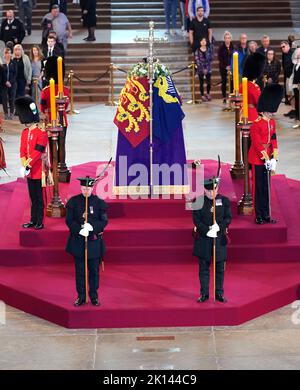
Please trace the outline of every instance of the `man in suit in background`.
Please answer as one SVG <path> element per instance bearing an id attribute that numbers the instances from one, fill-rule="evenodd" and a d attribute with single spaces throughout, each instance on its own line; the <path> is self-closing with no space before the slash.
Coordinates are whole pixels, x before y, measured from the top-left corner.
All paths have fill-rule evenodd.
<path id="1" fill-rule="evenodd" d="M 44 46 L 42 50 L 44 58 L 47 60 L 49 57 L 56 56 L 56 57 L 60 56 L 64 57 L 64 53 L 60 46 L 57 42 L 56 37 L 55 35 L 49 34 L 48 38 L 47 39 L 47 45 Z"/>
<path id="2" fill-rule="evenodd" d="M 25 31 L 23 23 L 19 20 L 15 19 L 14 12 L 13 10 L 8 10 L 6 13 L 6 18 L 2 20 L 0 35 L 0 40 L 4 41 L 5 44 L 10 41 L 15 45 L 16 44 L 21 44 L 25 36 Z"/>

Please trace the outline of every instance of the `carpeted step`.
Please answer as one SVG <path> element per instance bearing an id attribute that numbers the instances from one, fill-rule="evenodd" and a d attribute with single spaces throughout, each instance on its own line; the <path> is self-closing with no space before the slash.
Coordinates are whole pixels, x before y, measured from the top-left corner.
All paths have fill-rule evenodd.
<path id="1" fill-rule="evenodd" d="M 192 217 L 190 213 L 184 218 L 154 218 L 145 220 L 140 218 L 136 219 L 116 218 L 112 220 L 105 230 L 105 241 L 108 246 L 121 246 L 136 247 L 148 245 L 161 246 L 171 245 L 175 243 L 178 245 L 192 245 Z M 280 221 L 274 225 L 263 225 L 258 228 L 248 217 L 242 217 L 234 219 L 230 227 L 230 237 L 232 244 L 256 244 L 278 242 L 285 242 L 287 235 L 287 228 L 284 222 Z M 36 231 L 33 229 L 20 229 L 19 233 L 20 245 L 28 247 L 48 246 L 50 241 L 53 246 L 64 246 L 66 242 L 69 234 L 63 220 L 57 220 L 45 221 L 45 228 L 41 231 Z"/>
<path id="2" fill-rule="evenodd" d="M 16 184 L 16 182 L 9 182 L 11 183 L 1 184 L 0 187 L 0 214 L 2 217 L 8 208 L 9 203 Z"/>
<path id="3" fill-rule="evenodd" d="M 106 264 L 105 272 L 100 274 L 100 307 L 94 307 L 89 304 L 75 309 L 73 303 L 76 298 L 74 268 L 72 264 L 31 267 L 0 267 L 0 297 L 7 304 L 44 319 L 68 328 L 100 328 L 190 326 L 237 325 L 288 304 L 299 298 L 299 279 L 300 265 L 295 263 L 271 264 L 228 264 L 225 281 L 225 292 L 229 303 L 223 304 L 210 302 L 200 305 L 195 302 L 199 293 L 198 264 L 151 264 L 134 265 Z"/>
<path id="4" fill-rule="evenodd" d="M 13 267 L 23 265 L 21 266 L 43 265 L 47 264 L 68 263 L 73 262 L 73 258 L 65 252 L 65 246 L 61 247 L 46 246 L 42 248 L 40 247 L 22 247 L 18 244 L 14 244 L 7 248 L 0 248 L 0 265 L 2 266 Z"/>
<path id="5" fill-rule="evenodd" d="M 288 240 L 291 241 L 299 242 L 300 232 L 300 224 L 299 226 L 300 215 L 299 211 L 295 204 L 293 197 L 292 198 L 287 178 L 283 175 L 275 175 L 272 179 L 272 183 L 274 188 L 277 195 L 279 206 L 280 204 L 282 214 L 289 226 L 288 233 Z"/>
<path id="6" fill-rule="evenodd" d="M 156 246 L 152 245 L 140 246 L 135 247 L 126 245 L 122 246 L 111 245 L 107 245 L 107 251 L 105 255 L 105 263 L 110 264 L 142 264 L 149 263 L 158 264 L 192 263 L 197 262 L 197 258 L 192 255 L 193 245 L 193 241 L 186 245 L 178 245 L 175 242 L 170 245 L 162 245 Z M 229 244 L 228 249 L 228 263 L 236 262 L 240 264 L 245 263 L 271 263 L 294 262 L 300 262 L 300 244 L 284 243 L 268 243 L 266 244 L 249 244 L 245 245 L 233 244 Z M 0 248 L 0 265 L 6 266 L 58 264 L 64 262 L 68 263 L 73 262 L 73 258 L 65 252 L 65 242 L 64 245 L 57 247 L 53 246 L 35 247 L 22 247 L 16 244 L 8 248 Z"/>
<path id="7" fill-rule="evenodd" d="M 298 215 L 300 221 L 300 183 L 298 180 L 288 179 L 287 180 L 290 191 L 290 196 L 292 199 L 294 203 L 295 207 L 295 211 Z"/>
<path id="8" fill-rule="evenodd" d="M 8 202 L 7 201 L 6 210 L 2 217 L 0 229 L 0 235 L 1 239 L 0 243 L 0 247 L 18 242 L 18 232 L 20 228 L 23 215 L 25 209 L 29 206 L 29 201 L 27 193 L 27 183 L 25 179 L 18 178 L 16 182 Z"/>

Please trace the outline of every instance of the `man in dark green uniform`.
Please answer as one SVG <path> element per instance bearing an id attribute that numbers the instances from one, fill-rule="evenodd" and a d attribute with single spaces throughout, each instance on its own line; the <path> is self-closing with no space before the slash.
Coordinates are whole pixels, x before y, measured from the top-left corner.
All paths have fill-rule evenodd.
<path id="1" fill-rule="evenodd" d="M 99 306 L 98 294 L 99 282 L 99 266 L 104 254 L 105 248 L 103 240 L 103 231 L 108 222 L 106 211 L 108 207 L 104 200 L 92 194 L 93 186 L 96 181 L 88 176 L 84 178 L 79 178 L 81 186 L 81 194 L 75 196 L 70 198 L 66 206 L 67 210 L 66 223 L 70 231 L 70 235 L 67 244 L 66 251 L 74 256 L 75 261 L 76 281 L 76 286 L 78 297 L 75 302 L 74 306 L 80 306 L 86 302 L 85 269 L 85 239 L 87 236 L 88 262 L 88 276 L 89 294 L 91 302 L 94 306 Z M 88 215 L 86 220 L 85 216 L 86 200 L 86 196 L 88 197 L 87 204 Z"/>
<path id="2" fill-rule="evenodd" d="M 201 303 L 207 301 L 209 298 L 210 265 L 213 252 L 214 239 L 216 246 L 216 284 L 215 299 L 221 302 L 227 302 L 223 294 L 224 270 L 227 253 L 227 239 L 226 232 L 232 218 L 231 213 L 230 200 L 226 197 L 218 194 L 218 189 L 219 177 L 204 180 L 204 197 L 202 207 L 193 211 L 193 217 L 195 237 L 194 244 L 193 255 L 199 258 L 199 276 L 201 288 L 201 295 L 196 302 Z M 213 198 L 214 194 L 216 199 L 216 222 L 213 224 Z M 198 197 L 196 202 L 200 201 Z M 212 190 L 215 186 L 215 191 Z"/>

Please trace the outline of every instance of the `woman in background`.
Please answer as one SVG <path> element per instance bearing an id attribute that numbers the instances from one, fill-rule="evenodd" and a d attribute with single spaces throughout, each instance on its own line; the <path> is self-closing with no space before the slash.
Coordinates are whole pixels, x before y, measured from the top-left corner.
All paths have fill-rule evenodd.
<path id="1" fill-rule="evenodd" d="M 279 77 L 281 69 L 281 65 L 279 61 L 277 60 L 273 49 L 268 49 L 266 56 L 266 61 L 264 67 L 263 76 L 265 77 L 266 81 L 268 84 L 277 83 L 279 82 Z"/>
<path id="2" fill-rule="evenodd" d="M 39 46 L 35 45 L 31 47 L 30 53 L 30 57 L 32 72 L 31 93 L 31 95 L 38 106 L 39 106 L 40 98 L 40 93 L 42 88 L 43 66 L 43 55 Z M 37 79 L 37 86 L 35 83 Z"/>
<path id="3" fill-rule="evenodd" d="M 195 51 L 195 62 L 197 66 L 197 71 L 199 78 L 201 99 L 203 102 L 207 101 L 211 101 L 210 91 L 211 89 L 211 74 L 212 70 L 213 52 L 213 44 L 207 46 L 206 38 L 202 38 L 200 42 L 200 48 Z M 206 80 L 207 90 L 207 94 L 204 96 L 204 80 Z"/>
<path id="4" fill-rule="evenodd" d="M 32 70 L 30 60 L 29 58 L 24 52 L 22 45 L 18 44 L 14 46 L 13 53 L 13 60 L 16 65 L 17 69 L 17 76 L 16 81 L 17 85 L 16 90 L 16 98 L 19 97 L 24 96 L 26 87 L 30 85 L 31 84 L 32 74 Z"/>
<path id="5" fill-rule="evenodd" d="M 12 55 L 9 48 L 4 48 L 4 62 L 1 68 L 1 93 L 2 101 L 4 116 L 6 120 L 12 120 L 14 113 L 14 104 L 16 93 L 17 83 L 16 85 L 17 70 L 16 65 L 12 59 Z"/>

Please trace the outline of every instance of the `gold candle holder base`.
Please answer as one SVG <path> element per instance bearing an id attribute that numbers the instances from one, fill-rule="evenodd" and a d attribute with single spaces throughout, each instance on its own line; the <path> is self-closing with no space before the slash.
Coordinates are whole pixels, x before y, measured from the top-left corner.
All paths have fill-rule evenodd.
<path id="1" fill-rule="evenodd" d="M 46 214 L 47 217 L 56 218 L 60 218 L 65 217 L 66 213 L 66 209 L 63 203 L 60 198 L 56 198 L 58 199 L 52 199 L 51 203 L 50 203 L 47 205 Z"/>

